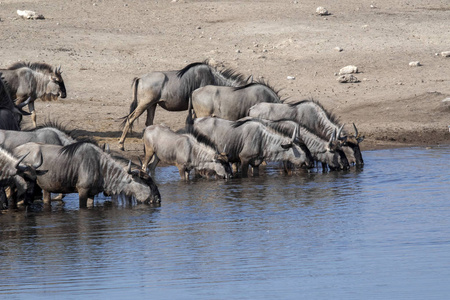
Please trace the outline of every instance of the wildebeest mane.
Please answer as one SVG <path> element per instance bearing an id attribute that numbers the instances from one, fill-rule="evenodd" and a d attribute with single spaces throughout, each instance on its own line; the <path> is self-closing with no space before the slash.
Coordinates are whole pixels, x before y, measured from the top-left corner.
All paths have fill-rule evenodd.
<path id="1" fill-rule="evenodd" d="M 8 67 L 8 70 L 15 70 L 20 68 L 27 67 L 35 71 L 42 72 L 53 73 L 53 67 L 50 65 L 46 63 L 38 63 L 21 62 L 17 62 L 12 65 Z"/>
<path id="2" fill-rule="evenodd" d="M 189 125 L 185 128 L 183 128 L 176 131 L 177 134 L 188 134 L 195 138 L 199 143 L 203 144 L 208 147 L 212 148 L 217 151 L 217 149 L 215 143 L 207 136 L 203 134 L 197 130 L 191 125 Z"/>
<path id="3" fill-rule="evenodd" d="M 251 86 L 257 85 L 261 85 L 265 86 L 271 90 L 279 97 L 279 91 L 280 93 L 281 89 L 276 90 L 267 82 L 261 79 L 262 80 L 254 81 L 252 82 L 242 86 L 234 87 L 234 89 L 235 91 L 247 88 Z"/>
<path id="4" fill-rule="evenodd" d="M 75 154 L 82 146 L 86 144 L 90 144 L 97 147 L 97 145 L 93 142 L 90 140 L 80 140 L 72 144 L 67 145 L 62 147 L 60 151 L 60 154 L 68 156 L 70 158 L 72 158 Z"/>
<path id="5" fill-rule="evenodd" d="M 186 72 L 192 68 L 200 65 L 204 65 L 209 66 L 206 61 L 202 62 L 196 62 L 189 64 L 182 69 L 177 72 L 177 76 L 180 78 L 183 77 L 183 76 Z"/>
<path id="6" fill-rule="evenodd" d="M 230 81 L 237 82 L 241 85 L 245 84 L 245 80 L 243 75 L 230 68 L 225 69 L 219 71 L 217 70 L 209 64 L 207 60 L 204 60 L 206 61 L 192 63 L 186 66 L 182 69 L 177 72 L 177 74 L 178 78 L 182 78 L 190 69 L 202 65 L 208 67 L 214 76 L 214 72 L 219 74 L 225 78 Z M 218 84 L 217 81 L 216 84 Z"/>
<path id="7" fill-rule="evenodd" d="M 48 128 L 48 127 L 57 129 L 70 137 L 77 140 L 80 140 L 79 135 L 80 137 L 80 132 L 79 134 L 78 130 L 74 129 L 71 130 L 66 127 L 68 126 L 63 125 L 59 122 L 54 120 L 46 120 L 45 122 L 33 129 L 22 130 L 28 132 L 35 131 L 39 129 Z"/>
<path id="8" fill-rule="evenodd" d="M 315 100 L 301 100 L 301 101 L 293 103 L 291 103 L 287 104 L 291 107 L 295 107 L 301 104 L 309 102 L 313 103 L 319 107 L 323 110 L 330 121 L 335 124 L 339 124 L 339 121 L 337 117 L 331 112 L 325 109 L 321 103 Z"/>

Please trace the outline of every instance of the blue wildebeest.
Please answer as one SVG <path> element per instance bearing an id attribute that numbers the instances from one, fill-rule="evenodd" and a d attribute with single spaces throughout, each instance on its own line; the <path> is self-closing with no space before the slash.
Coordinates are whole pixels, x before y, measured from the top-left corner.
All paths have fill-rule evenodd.
<path id="1" fill-rule="evenodd" d="M 244 86 L 236 87 L 220 86 L 210 85 L 196 89 L 192 94 L 191 98 L 194 117 L 206 117 L 213 116 L 229 120 L 237 120 L 247 116 L 248 109 L 254 105 L 262 102 L 281 103 L 278 92 L 262 81 L 260 82 L 253 82 Z"/>
<path id="2" fill-rule="evenodd" d="M 34 101 L 37 99 L 48 100 L 55 100 L 59 97 L 66 98 L 66 90 L 60 68 L 55 68 L 45 63 L 29 63 L 19 62 L 10 66 L 9 68 L 0 70 L 3 74 L 3 77 L 9 91 L 11 99 L 16 99 L 16 104 L 20 104 L 30 98 L 28 105 L 34 127 L 36 127 L 36 114 L 34 106 Z"/>
<path id="3" fill-rule="evenodd" d="M 152 172 L 156 167 L 159 161 L 172 165 L 176 165 L 179 170 L 181 179 L 188 180 L 190 171 L 194 169 L 197 173 L 209 175 L 208 177 L 230 178 L 232 174 L 231 167 L 225 154 L 219 154 L 212 144 L 201 137 L 197 137 L 190 133 L 175 133 L 169 127 L 162 125 L 151 125 L 145 129 L 143 137 L 145 158 L 144 156 L 143 168 L 147 167 L 153 157 L 153 162 L 149 165 Z"/>
<path id="4" fill-rule="evenodd" d="M 242 76 L 229 69 L 219 71 L 205 62 L 200 63 L 193 63 L 178 71 L 162 71 L 149 73 L 139 78 L 134 78 L 132 86 L 133 96 L 129 114 L 124 119 L 123 124 L 124 128 L 119 143 L 119 148 L 123 150 L 126 136 L 133 122 L 143 113 L 147 110 L 147 117 L 145 125 L 150 127 L 153 123 L 156 107 L 157 105 L 169 111 L 180 111 L 187 110 L 189 105 L 189 98 L 194 90 L 200 87 L 208 85 L 233 86 L 243 86 L 246 82 Z"/>
<path id="5" fill-rule="evenodd" d="M 67 131 L 59 125 L 51 123 L 47 123 L 34 129 L 29 131 L 22 131 L 18 132 L 7 130 L 0 130 L 0 146 L 10 151 L 15 148 L 23 144 L 30 142 L 59 145 L 64 146 L 77 142 L 77 140 L 72 137 L 70 132 Z"/>
<path id="6" fill-rule="evenodd" d="M 25 205 L 32 199 L 35 181 L 36 181 L 37 175 L 43 175 L 46 171 L 35 170 L 40 167 L 42 163 L 42 156 L 36 157 L 34 164 L 31 166 L 23 163 L 23 161 L 27 155 L 27 153 L 24 154 L 19 158 L 14 157 L 11 153 L 0 147 L 0 188 L 6 187 L 10 187 L 10 193 L 8 207 L 11 209 L 16 208 L 17 200 L 24 200 Z"/>
<path id="7" fill-rule="evenodd" d="M 361 167 L 364 163 L 360 149 L 358 144 L 363 141 L 364 137 L 359 135 L 356 126 L 353 124 L 355 131 L 355 135 L 348 135 L 335 117 L 323 108 L 321 104 L 315 101 L 309 100 L 305 100 L 292 104 L 284 104 L 262 103 L 256 105 L 250 108 L 248 114 L 249 116 L 277 121 L 277 120 L 288 119 L 293 120 L 304 126 L 314 133 L 325 139 L 329 139 L 336 130 L 337 134 L 337 139 L 341 145 L 343 150 L 347 157 L 350 164 L 355 164 Z"/>
<path id="8" fill-rule="evenodd" d="M 253 167 L 253 174 L 257 176 L 259 165 L 264 161 L 287 161 L 297 166 L 313 166 L 313 160 L 311 155 L 305 145 L 299 145 L 294 142 L 298 133 L 294 133 L 292 137 L 287 137 L 266 126 L 259 122 L 251 121 L 232 121 L 211 117 L 199 118 L 193 120 L 192 129 L 210 138 L 220 152 L 227 152 L 230 163 L 240 163 L 242 170 L 242 176 L 247 177 L 249 164 Z"/>
<path id="9" fill-rule="evenodd" d="M 0 71 L 0 129 L 15 130 L 17 131 L 20 130 L 20 123 L 22 119 L 22 115 L 27 113 L 22 110 L 22 106 L 29 104 L 29 99 L 18 106 L 14 105 L 14 102 L 12 101 L 8 91 L 2 79 L 2 74 Z"/>
<path id="10" fill-rule="evenodd" d="M 84 207 L 93 204 L 94 196 L 101 192 L 111 195 L 123 194 L 135 197 L 139 203 L 149 203 L 160 202 L 160 193 L 152 178 L 140 170 L 131 171 L 131 164 L 129 165 L 128 172 L 121 161 L 115 159 L 94 144 L 83 142 L 78 142 L 65 146 L 31 143 L 24 144 L 14 149 L 12 154 L 19 155 L 30 152 L 24 161 L 33 162 L 36 156 L 42 154 L 44 162 L 42 168 L 49 171 L 45 174 L 37 177 L 37 184 L 42 188 L 44 196 L 44 205 L 51 206 L 50 193 L 72 193 L 77 192 L 79 196 L 79 206 Z"/>
<path id="11" fill-rule="evenodd" d="M 324 172 L 327 168 L 327 166 L 332 170 L 340 170 L 338 169 L 346 170 L 350 168 L 349 163 L 344 153 L 341 148 L 339 143 L 335 143 L 336 137 L 336 132 L 332 135 L 330 139 L 326 140 L 313 133 L 305 127 L 292 120 L 287 120 L 273 121 L 250 117 L 246 117 L 251 120 L 260 122 L 269 127 L 286 135 L 292 135 L 297 129 L 299 133 L 298 137 L 306 146 L 309 150 L 312 156 L 316 161 L 321 162 Z M 245 118 L 241 120 L 247 119 Z"/>

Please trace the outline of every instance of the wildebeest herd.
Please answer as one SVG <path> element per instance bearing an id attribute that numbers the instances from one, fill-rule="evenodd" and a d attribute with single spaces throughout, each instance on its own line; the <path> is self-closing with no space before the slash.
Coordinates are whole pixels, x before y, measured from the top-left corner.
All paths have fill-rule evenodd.
<path id="1" fill-rule="evenodd" d="M 359 145 L 363 138 L 353 123 L 354 134 L 349 134 L 333 115 L 328 112 L 317 101 L 305 100 L 294 103 L 285 103 L 274 89 L 263 81 L 253 81 L 252 75 L 246 79 L 231 69 L 219 70 L 205 62 L 190 64 L 178 71 L 151 72 L 139 78 L 134 78 L 132 85 L 132 101 L 129 114 L 123 119 L 123 131 L 119 141 L 119 148 L 123 151 L 126 136 L 137 118 L 147 110 L 146 128 L 143 133 L 144 159 L 140 166 L 135 166 L 122 157 L 110 153 L 108 146 L 100 147 L 94 142 L 77 138 L 69 131 L 54 123 L 37 126 L 33 102 L 38 99 L 49 100 L 66 97 L 66 91 L 60 67 L 56 68 L 44 63 L 17 63 L 0 72 L 0 209 L 16 209 L 19 203 L 25 207 L 39 197 L 43 198 L 44 207 L 51 207 L 51 193 L 58 193 L 59 200 L 67 193 L 79 193 L 79 207 L 91 206 L 95 196 L 101 192 L 107 195 L 125 195 L 139 203 L 160 203 L 161 196 L 151 176 L 160 161 L 177 166 L 182 179 L 189 180 L 191 171 L 197 176 L 213 178 L 247 177 L 250 171 L 254 176 L 259 174 L 259 166 L 265 162 L 276 161 L 282 163 L 285 173 L 296 169 L 309 170 L 321 164 L 323 171 L 348 170 L 352 165 L 363 166 L 363 161 Z M 164 125 L 152 125 L 157 104 L 168 111 L 188 110 L 185 129 L 175 131 Z M 20 131 L 22 116 L 31 114 L 34 130 Z M 27 104 L 30 112 L 22 110 Z"/>

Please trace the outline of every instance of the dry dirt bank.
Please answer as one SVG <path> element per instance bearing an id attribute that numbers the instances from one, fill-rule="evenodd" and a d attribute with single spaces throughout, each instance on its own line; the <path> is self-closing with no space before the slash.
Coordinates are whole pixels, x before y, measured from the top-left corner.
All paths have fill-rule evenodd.
<path id="1" fill-rule="evenodd" d="M 446 144 L 450 143 L 450 134 L 448 130 L 450 107 L 441 100 L 450 97 L 450 59 L 439 55 L 442 51 L 450 51 L 450 4 L 447 0 L 386 1 L 327 0 L 321 1 L 212 1 L 76 0 L 72 1 L 58 0 L 24 1 L 2 0 L 0 4 L 0 51 L 3 68 L 17 61 L 39 61 L 62 66 L 69 98 L 56 102 L 37 102 L 38 123 L 48 119 L 57 120 L 71 128 L 76 128 L 101 141 L 110 143 L 113 150 L 117 150 L 117 140 L 120 135 L 118 119 L 127 114 L 131 96 L 131 78 L 156 70 L 179 69 L 189 63 L 212 58 L 220 66 L 232 68 L 246 76 L 252 74 L 256 78 L 263 78 L 280 91 L 282 97 L 290 100 L 315 99 L 334 112 L 346 124 L 355 123 L 367 139 L 361 144 L 362 150 L 389 147 Z M 155 123 L 163 122 L 175 129 L 182 127 L 186 112 L 170 113 L 158 108 Z M 357 65 L 359 83 L 347 84 L 338 83 L 335 74 L 346 65 Z M 124 155 L 134 157 L 142 154 L 142 146 L 136 133 L 126 141 Z M 16 9 L 30 9 L 44 15 L 46 20 L 26 20 L 18 18 Z M 332 15 L 320 16 L 315 14 L 316 6 L 325 6 Z M 141 132 L 144 127 L 144 117 L 135 127 L 136 132 Z M 421 67 L 409 67 L 410 61 L 420 61 Z M 296 78 L 289 81 L 288 75 Z"/>

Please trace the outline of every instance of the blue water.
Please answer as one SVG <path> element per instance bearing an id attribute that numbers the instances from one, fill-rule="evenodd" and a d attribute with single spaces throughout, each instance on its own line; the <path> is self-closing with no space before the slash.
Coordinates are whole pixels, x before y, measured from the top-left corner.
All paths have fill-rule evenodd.
<path id="1" fill-rule="evenodd" d="M 155 178 L 162 196 L 162 206 L 134 205 L 101 197 L 93 209 L 79 209 L 76 195 L 68 196 L 65 206 L 55 205 L 52 212 L 17 212 L 0 214 L 0 299 L 77 299 L 92 298 L 129 299 L 447 299 L 450 295 L 450 147 L 438 147 L 433 149 L 418 148 L 369 151 L 362 152 L 366 163 L 363 170 L 325 173 L 316 172 L 286 176 L 271 164 L 258 178 L 239 178 L 226 181 L 197 180 L 187 183 L 179 180 L 178 170 L 173 167 L 157 168 Z"/>

